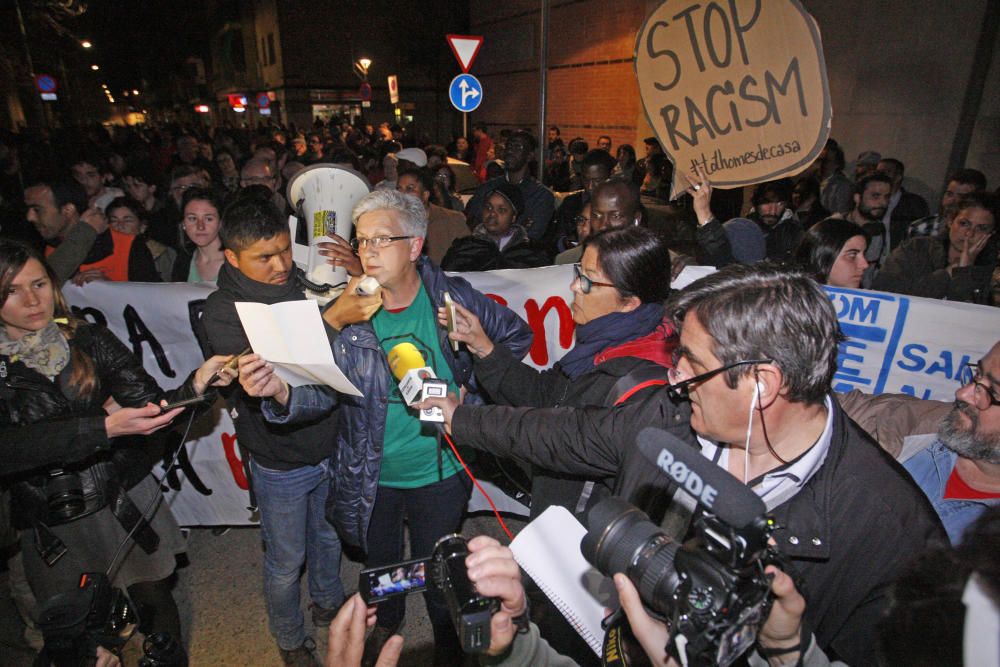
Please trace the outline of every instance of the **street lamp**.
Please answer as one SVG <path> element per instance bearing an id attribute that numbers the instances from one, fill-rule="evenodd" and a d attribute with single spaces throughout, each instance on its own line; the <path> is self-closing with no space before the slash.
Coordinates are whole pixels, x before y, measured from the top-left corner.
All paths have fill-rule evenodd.
<path id="1" fill-rule="evenodd" d="M 98 71 L 100 69 L 99 65 L 95 64 L 92 64 L 90 68 L 94 71 Z"/>
<path id="2" fill-rule="evenodd" d="M 84 40 L 80 42 L 81 47 L 85 49 L 89 49 L 92 48 L 93 44 L 88 40 Z"/>
<path id="3" fill-rule="evenodd" d="M 368 72 L 372 63 L 371 59 L 363 57 L 357 60 L 354 64 L 354 68 L 356 73 L 363 81 L 367 81 Z"/>

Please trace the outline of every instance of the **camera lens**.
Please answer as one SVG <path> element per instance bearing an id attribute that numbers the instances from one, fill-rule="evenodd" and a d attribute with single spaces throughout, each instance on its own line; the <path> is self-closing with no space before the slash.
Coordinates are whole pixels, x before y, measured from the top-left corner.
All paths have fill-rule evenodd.
<path id="1" fill-rule="evenodd" d="M 679 545 L 636 508 L 620 498 L 609 497 L 594 506 L 588 514 L 588 533 L 582 540 L 581 549 L 585 557 L 604 574 L 625 573 L 636 586 L 642 600 L 649 608 L 664 614 L 669 611 L 669 602 L 680 581 L 674 566 L 674 559 Z"/>
<path id="2" fill-rule="evenodd" d="M 84 495 L 81 482 L 78 476 L 74 473 L 61 470 L 51 471 L 46 484 L 47 503 L 50 513 L 55 517 L 62 520 L 72 519 L 85 511 Z"/>

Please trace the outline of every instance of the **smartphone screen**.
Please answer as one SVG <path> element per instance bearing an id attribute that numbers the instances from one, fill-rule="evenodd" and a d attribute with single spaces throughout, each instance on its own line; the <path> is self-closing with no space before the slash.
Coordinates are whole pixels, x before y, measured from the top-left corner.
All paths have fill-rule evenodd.
<path id="1" fill-rule="evenodd" d="M 394 597 L 414 592 L 423 592 L 426 588 L 426 559 L 416 559 L 391 565 L 372 568 L 361 571 L 359 578 L 359 592 L 363 600 L 368 604 L 375 604 Z"/>

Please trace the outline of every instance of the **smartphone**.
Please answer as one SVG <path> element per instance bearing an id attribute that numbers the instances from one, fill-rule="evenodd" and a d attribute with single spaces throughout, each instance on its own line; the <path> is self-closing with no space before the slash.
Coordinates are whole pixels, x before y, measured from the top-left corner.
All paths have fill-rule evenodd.
<path id="1" fill-rule="evenodd" d="M 167 412 L 176 408 L 185 407 L 197 404 L 207 400 L 207 396 L 203 395 L 174 402 L 161 407 L 161 414 Z"/>
<path id="2" fill-rule="evenodd" d="M 446 328 L 449 333 L 455 331 L 456 317 L 456 310 L 455 305 L 448 292 L 444 292 L 443 295 L 444 304 L 446 311 L 447 323 Z M 460 341 L 449 339 L 453 350 L 458 353 L 460 345 Z"/>
<path id="3" fill-rule="evenodd" d="M 399 596 L 426 590 L 426 571 L 428 559 L 414 559 L 390 565 L 367 569 L 360 572 L 358 590 L 365 603 L 369 605 L 376 604 Z"/>

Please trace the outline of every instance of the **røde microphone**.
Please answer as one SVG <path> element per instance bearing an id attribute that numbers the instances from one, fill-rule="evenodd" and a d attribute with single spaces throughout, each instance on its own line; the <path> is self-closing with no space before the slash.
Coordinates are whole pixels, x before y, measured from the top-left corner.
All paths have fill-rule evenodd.
<path id="1" fill-rule="evenodd" d="M 638 434 L 637 445 L 642 454 L 677 484 L 688 492 L 703 506 L 723 521 L 737 529 L 748 526 L 767 513 L 765 504 L 753 491 L 727 472 L 706 458 L 695 448 L 685 443 L 667 431 L 655 428 L 645 428 Z"/>
<path id="2" fill-rule="evenodd" d="M 389 367 L 394 376 L 399 382 L 399 389 L 407 405 L 411 406 L 430 397 L 445 397 L 447 393 L 447 382 L 437 379 L 433 369 L 426 365 L 424 357 L 412 343 L 399 343 L 390 350 L 387 356 Z M 420 411 L 420 419 L 425 421 L 444 422 L 443 413 L 438 407 Z"/>

